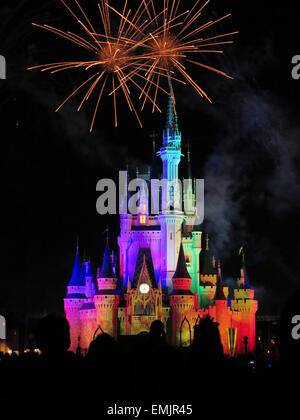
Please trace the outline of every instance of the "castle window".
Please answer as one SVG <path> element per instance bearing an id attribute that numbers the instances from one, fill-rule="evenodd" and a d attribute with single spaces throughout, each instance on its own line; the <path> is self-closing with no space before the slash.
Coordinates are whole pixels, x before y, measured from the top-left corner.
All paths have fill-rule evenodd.
<path id="1" fill-rule="evenodd" d="M 145 224 L 146 222 L 146 216 L 144 215 L 140 215 L 140 224 Z"/>

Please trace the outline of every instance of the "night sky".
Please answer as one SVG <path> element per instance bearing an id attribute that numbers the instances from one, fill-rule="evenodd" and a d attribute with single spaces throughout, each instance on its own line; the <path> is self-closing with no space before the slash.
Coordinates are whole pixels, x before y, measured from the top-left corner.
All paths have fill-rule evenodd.
<path id="1" fill-rule="evenodd" d="M 26 70 L 30 66 L 80 57 L 82 50 L 50 33 L 31 26 L 32 21 L 75 31 L 78 26 L 58 0 L 35 1 L 31 0 L 15 1 L 2 0 L 0 8 L 0 52 L 7 60 L 7 80 L 0 80 L 1 156 L 1 201 L 3 213 L 1 227 L 0 312 L 16 314 L 20 319 L 26 315 L 36 316 L 49 312 L 63 313 L 63 300 L 72 271 L 77 235 L 81 253 L 91 257 L 94 271 L 100 264 L 105 240 L 103 232 L 108 223 L 110 227 L 110 246 L 116 249 L 118 216 L 103 217 L 96 213 L 96 182 L 102 178 L 116 178 L 128 159 L 132 171 L 137 166 L 142 169 L 151 162 L 152 144 L 150 136 L 154 130 L 157 134 L 157 147 L 159 147 L 166 115 L 152 114 L 150 104 L 142 115 L 144 126 L 142 130 L 122 100 L 119 107 L 119 128 L 114 129 L 111 98 L 104 100 L 92 135 L 89 130 L 93 101 L 77 114 L 78 96 L 57 113 L 53 111 L 82 80 L 82 73 L 74 71 L 56 75 Z M 250 2 L 213 0 L 207 9 L 205 20 L 232 12 L 232 17 L 213 28 L 219 33 L 239 30 L 234 44 L 224 47 L 224 55 L 203 57 L 208 65 L 215 65 L 234 76 L 234 81 L 198 68 L 190 72 L 213 99 L 213 106 L 203 100 L 189 87 L 176 87 L 177 108 L 183 141 L 191 143 L 193 176 L 205 179 L 205 232 L 209 233 L 214 254 L 222 260 L 225 283 L 232 284 L 236 276 L 236 256 L 241 245 L 245 247 L 249 278 L 259 300 L 260 314 L 277 314 L 285 300 L 299 287 L 300 259 L 299 249 L 300 179 L 299 161 L 300 157 L 300 80 L 293 80 L 291 58 L 300 53 L 297 10 L 293 2 L 282 2 L 277 5 L 257 0 Z M 97 2 L 81 0 L 90 17 L 96 12 Z M 166 110 L 166 98 L 161 98 L 160 105 Z"/>

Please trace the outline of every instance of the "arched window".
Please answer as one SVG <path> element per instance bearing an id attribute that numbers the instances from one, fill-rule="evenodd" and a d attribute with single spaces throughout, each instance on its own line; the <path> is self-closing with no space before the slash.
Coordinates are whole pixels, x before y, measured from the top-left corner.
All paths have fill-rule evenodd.
<path id="1" fill-rule="evenodd" d="M 186 316 L 185 316 L 181 324 L 180 329 L 180 346 L 185 347 L 191 345 L 191 327 L 189 322 Z"/>
<path id="2" fill-rule="evenodd" d="M 145 312 L 146 315 L 154 316 L 155 314 L 155 307 L 153 303 L 152 302 L 148 302 L 146 305 Z"/>
<path id="3" fill-rule="evenodd" d="M 134 315 L 144 315 L 144 309 L 142 303 L 139 301 L 135 303 L 134 308 Z"/>

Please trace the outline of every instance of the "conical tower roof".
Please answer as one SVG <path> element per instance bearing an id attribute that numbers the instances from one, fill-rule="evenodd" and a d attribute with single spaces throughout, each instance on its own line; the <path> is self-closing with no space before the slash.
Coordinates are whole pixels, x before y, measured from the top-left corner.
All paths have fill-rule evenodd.
<path id="1" fill-rule="evenodd" d="M 69 282 L 68 286 L 84 286 L 85 284 L 86 283 L 82 284 L 80 272 L 80 260 L 79 258 L 78 247 L 77 250 L 74 263 L 73 270 L 70 282 Z"/>
<path id="2" fill-rule="evenodd" d="M 177 263 L 177 267 L 175 272 L 173 276 L 173 279 L 189 279 L 191 278 L 188 272 L 186 265 L 185 257 L 182 242 L 181 244 Z"/>
<path id="3" fill-rule="evenodd" d="M 115 278 L 115 275 L 113 271 L 111 257 L 108 243 L 107 242 L 105 249 L 102 266 L 100 273 L 100 278 Z"/>

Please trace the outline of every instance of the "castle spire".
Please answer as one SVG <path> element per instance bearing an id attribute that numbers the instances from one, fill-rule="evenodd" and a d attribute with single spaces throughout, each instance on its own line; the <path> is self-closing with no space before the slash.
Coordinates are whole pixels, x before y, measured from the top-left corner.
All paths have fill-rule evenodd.
<path id="1" fill-rule="evenodd" d="M 73 270 L 70 282 L 69 282 L 68 286 L 81 286 L 80 266 L 79 251 L 78 253 L 79 248 L 78 246 L 78 242 L 77 240 L 76 250 L 76 254 L 74 263 Z"/>
<path id="2" fill-rule="evenodd" d="M 153 153 L 152 154 L 152 160 L 150 170 L 150 179 L 159 179 L 158 168 L 157 162 L 156 145 L 156 139 L 157 135 L 155 131 L 153 131 L 153 132 L 150 136 L 150 137 L 152 140 Z"/>
<path id="3" fill-rule="evenodd" d="M 188 142 L 187 147 L 187 156 L 186 173 L 186 179 L 190 179 L 191 180 L 193 179 L 192 174 L 191 162 L 190 151 L 190 145 Z"/>
<path id="4" fill-rule="evenodd" d="M 226 300 L 226 298 L 224 294 L 223 286 L 221 268 L 221 264 L 219 260 L 218 265 L 218 273 L 217 278 L 216 289 L 214 299 L 214 301 L 218 300 L 218 301 L 222 300 Z"/>
<path id="5" fill-rule="evenodd" d="M 163 163 L 163 173 L 162 177 L 167 187 L 163 191 L 161 203 L 161 211 L 157 217 L 161 227 L 162 256 L 163 255 L 161 268 L 162 278 L 162 283 L 163 287 L 167 286 L 171 292 L 172 288 L 172 275 L 176 268 L 179 246 L 181 241 L 182 229 L 182 224 L 185 218 L 182 209 L 182 200 L 178 180 L 178 166 L 182 157 L 181 148 L 181 134 L 178 129 L 177 118 L 174 108 L 172 90 L 170 85 L 170 92 L 166 128 L 163 133 L 163 145 L 158 153 Z"/>
<path id="6" fill-rule="evenodd" d="M 166 123 L 163 138 L 163 146 L 171 146 L 180 149 L 181 139 L 181 134 L 179 130 L 178 123 L 178 118 L 175 105 L 175 100 L 171 80 L 169 77 L 169 95 L 167 113 Z"/>
<path id="7" fill-rule="evenodd" d="M 111 257 L 108 243 L 108 239 L 107 241 L 105 251 L 103 259 L 103 262 L 99 278 L 115 278 L 115 275 L 113 271 Z"/>
<path id="8" fill-rule="evenodd" d="M 170 86 L 170 90 L 168 103 L 167 116 L 165 131 L 171 136 L 176 133 L 180 134 L 179 133 L 178 123 L 178 119 L 173 95 L 172 86 Z"/>
<path id="9" fill-rule="evenodd" d="M 185 257 L 182 243 L 181 242 L 178 259 L 177 266 L 176 270 L 172 279 L 173 283 L 173 294 L 178 295 L 194 295 L 191 291 L 191 278 L 188 272 L 186 265 Z"/>
<path id="10" fill-rule="evenodd" d="M 204 245 L 200 255 L 200 269 L 201 275 L 215 275 L 216 271 L 214 266 L 209 247 L 209 238 L 208 233 L 205 238 L 205 245 Z"/>
<path id="11" fill-rule="evenodd" d="M 251 288 L 248 277 L 245 261 L 245 256 L 244 247 L 242 246 L 239 251 L 239 253 L 241 257 L 240 277 L 238 280 L 238 285 L 240 288 L 251 289 Z"/>
<path id="12" fill-rule="evenodd" d="M 86 297 L 89 298 L 94 296 L 95 294 L 95 285 L 93 281 L 93 276 L 91 268 L 90 260 L 88 260 L 82 263 L 80 275 L 81 277 L 81 284 L 86 286 Z"/>
<path id="13" fill-rule="evenodd" d="M 176 270 L 173 277 L 173 279 L 191 279 L 187 269 L 186 264 L 183 247 L 182 243 L 181 242 Z"/>

